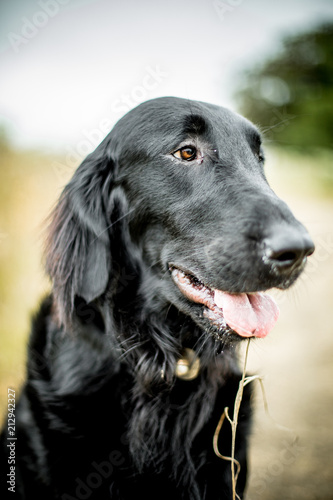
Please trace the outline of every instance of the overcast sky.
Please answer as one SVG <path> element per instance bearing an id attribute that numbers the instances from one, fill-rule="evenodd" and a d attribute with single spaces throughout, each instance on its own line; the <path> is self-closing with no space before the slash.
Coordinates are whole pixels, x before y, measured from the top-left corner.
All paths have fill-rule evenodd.
<path id="1" fill-rule="evenodd" d="M 61 149 L 73 147 L 85 138 L 93 144 L 129 109 L 144 100 L 165 95 L 172 95 L 212 102 L 233 108 L 232 91 L 240 84 L 238 76 L 242 69 L 259 63 L 279 49 L 279 44 L 283 36 L 307 29 L 324 20 L 333 20 L 333 0 L 138 0 L 2 0 L 0 10 L 0 75 L 0 122 L 7 126 L 15 143 L 20 146 Z"/>

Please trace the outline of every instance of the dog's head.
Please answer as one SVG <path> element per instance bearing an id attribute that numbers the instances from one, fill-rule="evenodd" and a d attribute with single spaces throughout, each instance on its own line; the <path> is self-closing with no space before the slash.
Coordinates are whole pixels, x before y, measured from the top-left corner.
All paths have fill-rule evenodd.
<path id="1" fill-rule="evenodd" d="M 264 159 L 259 132 L 254 125 L 242 117 L 224 108 L 200 102 L 168 97 L 145 102 L 125 115 L 93 153 L 82 163 L 65 189 L 53 219 L 48 246 L 48 270 L 53 279 L 58 305 L 65 318 L 70 316 L 76 297 L 81 297 L 89 303 L 119 291 L 121 276 L 128 286 L 127 298 L 134 309 L 136 296 L 143 297 L 156 308 L 168 308 L 171 304 L 202 328 L 222 339 L 224 334 L 236 333 L 242 337 L 256 336 L 265 337 L 277 318 L 277 306 L 264 292 L 272 287 L 287 288 L 298 278 L 315 246 L 304 227 L 294 217 L 286 204 L 277 197 L 268 185 L 263 168 Z"/>

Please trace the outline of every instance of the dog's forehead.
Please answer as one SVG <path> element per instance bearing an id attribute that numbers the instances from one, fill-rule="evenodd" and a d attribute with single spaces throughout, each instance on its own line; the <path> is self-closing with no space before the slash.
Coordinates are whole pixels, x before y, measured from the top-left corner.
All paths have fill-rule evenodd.
<path id="1" fill-rule="evenodd" d="M 204 124 L 227 128 L 244 127 L 255 128 L 253 124 L 240 115 L 224 107 L 204 102 L 172 97 L 164 97 L 144 102 L 127 115 L 133 114 L 134 120 L 141 123 L 146 117 L 146 122 L 147 128 L 158 125 L 168 127 L 170 124 L 174 126 L 184 126 L 199 133 L 204 130 Z"/>
<path id="2" fill-rule="evenodd" d="M 128 144 L 142 146 L 145 138 L 152 149 L 154 144 L 157 148 L 170 147 L 190 137 L 197 136 L 202 137 L 207 141 L 220 141 L 231 140 L 253 136 L 259 137 L 259 132 L 252 123 L 240 115 L 224 107 L 203 102 L 173 97 L 165 97 L 146 101 L 129 112 L 119 121 L 115 128 L 117 135 Z"/>

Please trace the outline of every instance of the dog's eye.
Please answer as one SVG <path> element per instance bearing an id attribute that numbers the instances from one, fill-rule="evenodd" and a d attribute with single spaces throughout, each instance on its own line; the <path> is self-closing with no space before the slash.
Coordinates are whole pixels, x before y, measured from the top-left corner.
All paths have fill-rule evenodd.
<path id="1" fill-rule="evenodd" d="M 173 157 L 174 156 L 179 159 L 186 161 L 191 161 L 197 158 L 197 150 L 195 147 L 191 146 L 184 146 L 178 150 L 173 153 Z"/>

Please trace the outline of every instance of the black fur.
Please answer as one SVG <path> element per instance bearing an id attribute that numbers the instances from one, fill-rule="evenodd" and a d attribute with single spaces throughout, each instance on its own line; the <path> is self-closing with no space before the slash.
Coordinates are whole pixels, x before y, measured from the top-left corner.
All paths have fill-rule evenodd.
<path id="1" fill-rule="evenodd" d="M 265 259 L 267 243 L 283 228 L 306 240 L 307 234 L 283 202 L 272 192 L 265 179 L 259 132 L 250 122 L 226 109 L 203 103 L 173 98 L 161 98 L 143 104 L 127 114 L 91 155 L 82 163 L 65 189 L 51 219 L 46 252 L 47 270 L 53 281 L 53 293 L 44 302 L 34 321 L 28 351 L 27 381 L 21 393 L 16 412 L 16 494 L 8 492 L 8 484 L 3 487 L 9 498 L 43 500 L 163 498 L 197 500 L 232 499 L 230 464 L 214 455 L 212 443 L 214 432 L 224 408 L 228 405 L 231 415 L 240 377 L 233 349 L 239 338 L 230 328 L 219 329 L 202 313 L 203 305 L 189 301 L 178 289 L 171 276 L 173 266 L 188 270 L 210 287 L 236 293 L 264 290 L 273 287 L 287 288 L 301 272 L 308 249 L 288 269 L 279 265 L 287 258 Z M 246 446 L 250 416 L 250 390 L 246 389 L 241 407 L 236 446 L 236 457 L 242 466 L 236 490 L 242 497 L 246 480 Z M 193 348 L 201 359 L 201 369 L 198 377 L 189 382 L 175 377 L 175 367 L 184 347 Z M 224 423 L 219 438 L 219 450 L 230 456 L 231 436 L 229 423 Z M 179 159 L 174 153 L 188 143 L 198 149 L 199 157 L 189 161 Z M 8 470 L 6 433 L 2 437 L 5 448 L 3 470 Z"/>

